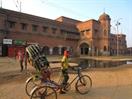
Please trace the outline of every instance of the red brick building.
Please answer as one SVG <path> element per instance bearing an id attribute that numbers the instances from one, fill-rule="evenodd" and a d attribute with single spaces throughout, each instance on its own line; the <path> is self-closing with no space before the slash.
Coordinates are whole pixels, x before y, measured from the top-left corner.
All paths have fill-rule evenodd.
<path id="1" fill-rule="evenodd" d="M 126 44 L 126 36 L 123 34 L 117 33 L 119 34 L 112 34 L 110 30 L 111 28 L 111 23 L 110 25 L 111 20 L 110 16 L 104 13 L 99 17 L 99 20 L 96 20 L 92 19 L 84 22 L 80 22 L 77 26 L 80 32 L 80 37 L 81 37 L 79 41 L 78 51 L 79 49 L 80 51 L 80 53 L 86 55 L 86 54 L 93 55 L 117 55 L 117 52 L 120 56 L 120 54 L 124 55 L 126 52 L 127 45 Z"/>
<path id="2" fill-rule="evenodd" d="M 0 47 L 2 51 L 3 56 L 14 56 L 17 52 L 20 49 L 24 49 L 26 45 L 33 44 L 39 44 L 43 47 L 43 51 L 48 55 L 62 55 L 64 50 L 65 49 L 69 49 L 72 54 L 78 53 L 76 54 L 87 55 L 115 55 L 117 52 L 116 41 L 117 43 L 117 35 L 113 34 L 110 33 L 110 19 L 109 15 L 105 14 L 105 13 L 100 16 L 98 20 L 94 20 L 92 19 L 84 22 L 62 16 L 54 20 L 49 19 L 36 16 L 18 12 L 0 8 Z M 118 44 L 118 50 L 120 54 L 124 54 L 125 53 L 126 45 L 126 39 L 124 34 L 118 34 L 119 36 L 118 40 L 122 42 Z"/>

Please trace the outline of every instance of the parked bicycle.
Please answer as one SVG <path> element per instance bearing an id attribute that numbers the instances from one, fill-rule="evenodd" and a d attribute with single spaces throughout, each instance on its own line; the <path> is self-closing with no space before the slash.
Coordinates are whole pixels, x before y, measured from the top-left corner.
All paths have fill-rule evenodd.
<path id="1" fill-rule="evenodd" d="M 41 84 L 33 88 L 30 94 L 30 96 L 31 94 L 30 99 L 38 99 L 36 98 L 41 99 L 57 99 L 57 91 L 60 90 L 60 89 L 62 86 L 54 81 L 50 80 L 45 81 L 43 83 L 45 84 Z M 73 69 L 76 71 L 77 71 L 77 75 L 73 78 L 73 80 L 68 83 L 65 87 L 66 90 L 69 90 L 70 87 L 73 82 L 76 81 L 75 84 L 75 88 L 78 93 L 83 94 L 87 94 L 90 90 L 92 86 L 92 82 L 91 78 L 87 75 L 83 75 L 81 72 L 81 67 L 77 67 Z"/>

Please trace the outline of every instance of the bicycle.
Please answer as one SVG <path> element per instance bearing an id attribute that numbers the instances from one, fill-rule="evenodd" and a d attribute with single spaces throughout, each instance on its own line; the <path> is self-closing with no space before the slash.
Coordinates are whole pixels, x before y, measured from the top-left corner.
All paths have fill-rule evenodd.
<path id="1" fill-rule="evenodd" d="M 32 91 L 31 90 L 31 94 L 30 99 L 35 99 L 33 98 L 38 99 L 36 98 L 43 99 L 57 99 L 57 91 L 60 90 L 60 89 L 62 86 L 51 80 L 47 80 L 49 81 L 44 82 L 44 85 L 42 85 L 34 87 Z M 82 68 L 78 67 L 75 69 L 77 70 L 77 74 L 73 79 L 72 81 L 68 83 L 65 87 L 66 90 L 70 90 L 68 88 L 70 87 L 73 82 L 77 79 L 77 80 L 75 84 L 75 88 L 78 93 L 83 94 L 87 94 L 90 90 L 92 86 L 92 82 L 91 78 L 87 75 L 82 75 L 81 73 L 81 69 Z"/>

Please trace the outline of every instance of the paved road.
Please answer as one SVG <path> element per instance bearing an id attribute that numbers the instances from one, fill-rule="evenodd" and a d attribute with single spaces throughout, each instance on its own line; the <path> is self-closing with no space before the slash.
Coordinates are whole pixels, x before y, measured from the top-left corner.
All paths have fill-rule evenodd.
<path id="1" fill-rule="evenodd" d="M 107 68 L 103 69 L 91 69 L 82 73 L 87 74 L 92 78 L 93 84 L 93 86 L 91 90 L 88 94 L 84 95 L 79 95 L 81 94 L 76 93 L 74 88 L 71 89 L 67 94 L 63 95 L 58 94 L 58 99 L 132 99 L 132 65 L 122 65 L 122 66 L 114 68 L 108 69 Z M 25 94 L 24 85 L 28 75 L 25 72 L 21 73 L 20 74 L 18 64 L 15 60 L 11 59 L 4 59 L 0 60 L 0 99 L 29 99 L 29 97 Z M 72 78 L 74 75 L 69 76 Z"/>

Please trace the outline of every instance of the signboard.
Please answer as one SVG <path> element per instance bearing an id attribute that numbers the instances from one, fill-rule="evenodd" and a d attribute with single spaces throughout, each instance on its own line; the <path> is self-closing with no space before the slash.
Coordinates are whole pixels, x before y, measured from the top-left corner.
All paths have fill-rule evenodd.
<path id="1" fill-rule="evenodd" d="M 15 40 L 14 39 L 13 44 L 18 45 L 26 45 L 26 41 L 19 40 Z"/>
<path id="2" fill-rule="evenodd" d="M 27 45 L 37 44 L 39 43 L 33 42 L 27 42 Z"/>
<path id="3" fill-rule="evenodd" d="M 12 44 L 12 39 L 3 39 L 3 44 Z"/>

